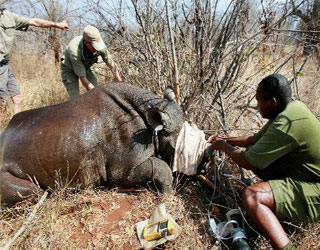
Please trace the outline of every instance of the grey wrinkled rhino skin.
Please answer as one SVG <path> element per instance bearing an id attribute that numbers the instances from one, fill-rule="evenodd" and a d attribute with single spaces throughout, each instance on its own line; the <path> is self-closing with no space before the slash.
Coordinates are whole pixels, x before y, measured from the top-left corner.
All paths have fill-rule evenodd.
<path id="1" fill-rule="evenodd" d="M 0 138 L 0 193 L 2 205 L 12 206 L 37 192 L 50 188 L 54 189 L 58 186 L 78 187 L 82 188 L 102 186 L 110 186 L 129 187 L 145 185 L 151 181 L 162 193 L 172 189 L 172 173 L 169 166 L 174 156 L 175 143 L 183 122 L 182 112 L 176 102 L 161 98 L 150 92 L 128 84 L 107 84 L 99 87 L 81 96 L 75 100 L 52 106 L 21 112 L 14 116 Z M 157 151 L 152 136 L 155 128 L 162 129 L 158 133 L 159 147 Z"/>

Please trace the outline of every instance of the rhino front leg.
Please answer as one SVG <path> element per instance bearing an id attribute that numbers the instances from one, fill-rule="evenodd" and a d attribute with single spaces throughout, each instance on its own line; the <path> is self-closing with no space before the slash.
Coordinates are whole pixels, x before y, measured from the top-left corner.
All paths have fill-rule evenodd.
<path id="1" fill-rule="evenodd" d="M 131 186 L 141 186 L 148 185 L 149 183 L 153 186 L 159 191 L 163 193 L 172 191 L 172 185 L 173 179 L 171 170 L 167 163 L 160 159 L 155 157 L 150 157 L 150 158 L 138 166 L 137 166 L 130 171 L 128 179 L 128 184 Z"/>
<path id="2" fill-rule="evenodd" d="M 43 191 L 36 185 L 29 180 L 21 177 L 22 174 L 19 167 L 13 164 L 14 165 L 6 165 L 0 169 L 0 193 L 1 205 L 8 206 L 10 207 L 17 203 L 35 195 L 36 194 Z"/>

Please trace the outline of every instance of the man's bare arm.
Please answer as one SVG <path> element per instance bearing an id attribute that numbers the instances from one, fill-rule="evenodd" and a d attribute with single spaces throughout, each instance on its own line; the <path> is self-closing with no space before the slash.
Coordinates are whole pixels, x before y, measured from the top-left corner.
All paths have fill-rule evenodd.
<path id="1" fill-rule="evenodd" d="M 56 23 L 56 22 L 46 20 L 37 18 L 31 18 L 28 25 L 43 28 L 58 28 L 62 30 L 69 30 L 69 27 L 66 21 L 65 20 L 61 22 Z"/>
<path id="2" fill-rule="evenodd" d="M 232 145 L 222 138 L 221 138 L 216 135 L 212 135 L 208 140 L 209 143 L 211 143 L 211 147 L 215 150 L 219 150 L 223 151 L 232 158 L 233 162 L 234 161 L 240 166 L 246 169 L 254 171 L 256 168 L 250 163 L 249 163 L 245 157 L 244 152 L 242 149 L 238 149 L 236 148 Z"/>
<path id="3" fill-rule="evenodd" d="M 231 157 L 233 161 L 234 161 L 240 166 L 248 170 L 252 170 L 253 172 L 256 168 L 253 165 L 249 163 L 245 157 L 244 152 L 242 149 L 238 149 L 227 143 L 228 142 L 222 141 L 224 142 L 221 142 L 220 150 L 224 151 L 225 153 Z"/>
<path id="4" fill-rule="evenodd" d="M 233 137 L 223 138 L 227 143 L 232 145 L 234 146 L 245 147 L 245 148 L 251 145 L 255 144 L 256 140 L 254 136 L 252 135 L 247 135 L 249 136 Z"/>

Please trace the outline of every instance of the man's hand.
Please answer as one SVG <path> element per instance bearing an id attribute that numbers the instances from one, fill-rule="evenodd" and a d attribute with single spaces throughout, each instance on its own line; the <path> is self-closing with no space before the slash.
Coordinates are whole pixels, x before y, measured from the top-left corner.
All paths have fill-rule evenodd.
<path id="1" fill-rule="evenodd" d="M 94 85 L 85 77 L 80 77 L 80 80 L 83 85 L 87 91 L 89 91 L 94 88 Z"/>
<path id="2" fill-rule="evenodd" d="M 118 70 L 117 70 L 116 66 L 113 66 L 109 67 L 114 77 L 114 81 L 120 83 L 124 82 L 123 81 Z"/>
<path id="3" fill-rule="evenodd" d="M 228 141 L 224 138 L 222 138 L 217 135 L 213 135 L 209 137 L 208 142 L 211 143 L 211 147 L 216 150 L 219 150 L 224 152 L 228 155 L 240 166 L 246 169 L 250 170 L 254 170 L 256 168 L 248 162 L 245 157 L 242 150 L 236 148 L 232 145 L 228 143 Z"/>
<path id="4" fill-rule="evenodd" d="M 85 87 L 87 91 L 89 91 L 95 88 L 93 84 L 91 83 L 90 83 L 86 86 Z"/>
<path id="5" fill-rule="evenodd" d="M 121 83 L 123 82 L 122 77 L 121 79 L 120 75 L 118 75 L 114 77 L 114 82 Z"/>
<path id="6" fill-rule="evenodd" d="M 55 23 L 55 22 L 42 19 L 36 18 L 31 18 L 28 23 L 31 27 L 32 26 L 43 28 L 58 28 L 62 30 L 69 30 L 69 26 L 65 20 L 61 21 L 63 22 Z"/>
<path id="7" fill-rule="evenodd" d="M 67 20 L 63 20 L 62 22 L 57 23 L 56 27 L 62 30 L 69 30 L 69 26 L 67 22 L 65 21 Z"/>
<path id="8" fill-rule="evenodd" d="M 219 137 L 216 133 L 215 135 L 210 136 L 208 140 L 209 143 L 211 143 L 211 147 L 216 150 L 223 150 L 223 146 L 227 143 L 226 142 L 223 138 Z"/>

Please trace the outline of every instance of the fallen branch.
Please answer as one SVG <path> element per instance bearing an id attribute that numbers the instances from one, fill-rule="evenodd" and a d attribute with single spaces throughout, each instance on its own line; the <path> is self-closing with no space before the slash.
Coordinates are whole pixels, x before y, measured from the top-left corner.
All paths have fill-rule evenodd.
<path id="1" fill-rule="evenodd" d="M 21 227 L 11 239 L 7 242 L 5 246 L 0 248 L 0 249 L 5 250 L 9 250 L 11 246 L 14 242 L 27 228 L 32 222 L 34 218 L 37 211 L 46 198 L 48 194 L 48 192 L 44 192 L 44 193 L 39 201 L 36 205 L 31 213 L 28 217 L 24 222 L 22 226 Z"/>
<path id="2" fill-rule="evenodd" d="M 118 191 L 121 192 L 125 193 L 136 192 L 146 192 L 146 189 L 136 188 L 117 188 Z"/>

